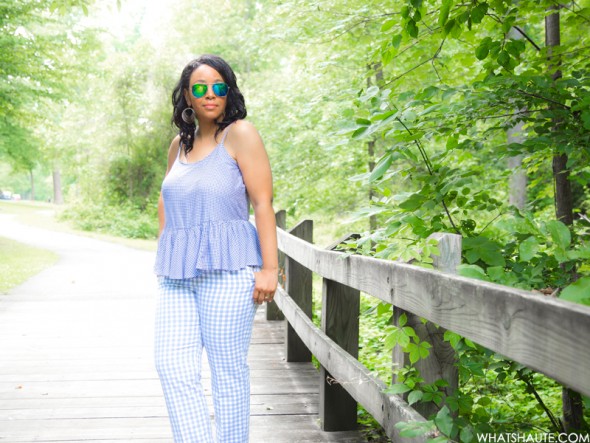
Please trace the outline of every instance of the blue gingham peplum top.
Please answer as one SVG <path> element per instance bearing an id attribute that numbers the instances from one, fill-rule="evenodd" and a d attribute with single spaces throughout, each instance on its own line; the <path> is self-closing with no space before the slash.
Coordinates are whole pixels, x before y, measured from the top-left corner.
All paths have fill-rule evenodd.
<path id="1" fill-rule="evenodd" d="M 201 160 L 193 163 L 182 163 L 179 154 L 163 182 L 161 191 L 164 203 L 165 217 L 165 227 L 160 235 L 154 270 L 157 275 L 177 279 L 197 277 L 204 270 L 236 270 L 249 266 L 262 266 L 260 245 L 256 229 L 249 221 L 249 201 L 241 172 L 236 162 L 225 149 L 224 142 L 228 128 L 221 141 L 210 154 Z"/>

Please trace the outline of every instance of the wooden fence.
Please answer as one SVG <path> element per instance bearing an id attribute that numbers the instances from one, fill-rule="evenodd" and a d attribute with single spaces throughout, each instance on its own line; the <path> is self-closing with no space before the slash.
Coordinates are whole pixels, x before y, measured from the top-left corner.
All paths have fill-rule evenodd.
<path id="1" fill-rule="evenodd" d="M 419 363 L 422 376 L 428 381 L 444 378 L 456 382 L 453 349 L 440 338 L 445 327 L 491 350 L 544 374 L 585 395 L 590 394 L 590 308 L 531 292 L 453 275 L 454 270 L 460 261 L 461 237 L 453 234 L 436 234 L 441 254 L 435 258 L 436 271 L 402 263 L 343 253 L 312 245 L 312 221 L 305 220 L 286 232 L 284 210 L 276 214 L 281 266 L 285 273 L 284 288 L 279 287 L 273 304 L 268 306 L 267 319 L 272 320 L 286 318 L 288 322 L 286 343 L 288 361 L 310 361 L 312 353 L 321 364 L 320 391 L 320 416 L 322 427 L 326 431 L 349 430 L 356 426 L 356 403 L 360 403 L 383 427 L 390 438 L 401 441 L 395 424 L 400 421 L 423 421 L 431 410 L 428 405 L 420 405 L 420 412 L 408 405 L 401 396 L 385 393 L 386 385 L 358 361 L 360 291 L 393 305 L 396 316 L 405 311 L 419 334 L 433 345 L 429 358 Z M 321 329 L 312 323 L 312 273 L 318 273 L 323 279 Z M 394 352 L 392 365 L 406 365 L 403 352 Z M 438 329 L 419 321 L 420 316 L 442 328 Z M 428 437 L 405 438 L 403 441 L 425 441 Z"/>

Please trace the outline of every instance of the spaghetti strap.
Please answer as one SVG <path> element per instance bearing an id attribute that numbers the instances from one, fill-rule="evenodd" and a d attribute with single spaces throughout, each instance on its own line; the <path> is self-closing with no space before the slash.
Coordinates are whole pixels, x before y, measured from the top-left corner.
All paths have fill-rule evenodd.
<path id="1" fill-rule="evenodd" d="M 229 124 L 225 130 L 221 141 L 219 145 L 222 146 L 224 146 L 224 143 L 227 136 L 229 132 L 231 125 L 233 125 L 233 122 Z"/>

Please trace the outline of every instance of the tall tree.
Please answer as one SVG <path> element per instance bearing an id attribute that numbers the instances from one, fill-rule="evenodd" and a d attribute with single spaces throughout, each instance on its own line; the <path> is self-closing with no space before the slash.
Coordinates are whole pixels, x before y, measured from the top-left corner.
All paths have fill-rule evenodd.
<path id="1" fill-rule="evenodd" d="M 62 56 L 65 41 L 71 41 L 74 34 L 71 29 L 71 22 L 64 23 L 60 21 L 69 14 L 70 9 L 79 7 L 85 10 L 90 0 L 24 0 L 17 2 L 3 2 L 0 6 L 0 32 L 3 49 L 0 55 L 0 69 L 4 74 L 0 80 L 0 157 L 9 162 L 15 171 L 26 171 L 31 179 L 31 198 L 34 198 L 34 167 L 44 161 L 40 146 L 43 142 L 35 135 L 35 129 L 44 110 L 39 108 L 38 103 L 45 98 L 58 98 L 63 92 L 64 71 L 61 64 L 67 60 Z"/>
<path id="2" fill-rule="evenodd" d="M 555 200 L 556 218 L 569 227 L 573 226 L 573 199 L 570 178 L 570 170 L 568 166 L 568 154 L 556 145 L 552 161 L 553 176 L 555 189 Z M 545 20 L 545 41 L 549 63 L 548 70 L 553 81 L 557 81 L 562 77 L 560 57 L 555 53 L 555 49 L 560 47 L 561 43 L 560 20 L 560 5 L 550 5 Z M 587 429 L 587 425 L 584 420 L 584 408 L 582 398 L 580 394 L 564 386 L 562 392 L 564 430 L 568 433 Z M 553 131 L 559 131 L 562 122 L 561 118 L 556 116 L 552 119 Z M 564 271 L 571 275 L 570 282 L 575 280 L 575 268 L 569 268 L 562 264 Z"/>

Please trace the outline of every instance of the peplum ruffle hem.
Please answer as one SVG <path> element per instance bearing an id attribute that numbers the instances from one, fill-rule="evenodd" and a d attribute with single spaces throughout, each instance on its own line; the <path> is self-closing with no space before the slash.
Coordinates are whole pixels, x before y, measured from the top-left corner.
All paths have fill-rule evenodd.
<path id="1" fill-rule="evenodd" d="M 259 240 L 255 227 L 247 220 L 227 220 L 225 221 L 210 221 L 191 228 L 182 229 L 166 228 L 162 231 L 158 244 L 158 250 L 154 270 L 157 275 L 164 276 L 174 279 L 183 279 L 197 277 L 202 271 L 215 270 L 224 270 L 233 271 L 241 269 L 247 266 L 262 266 L 262 261 Z"/>

